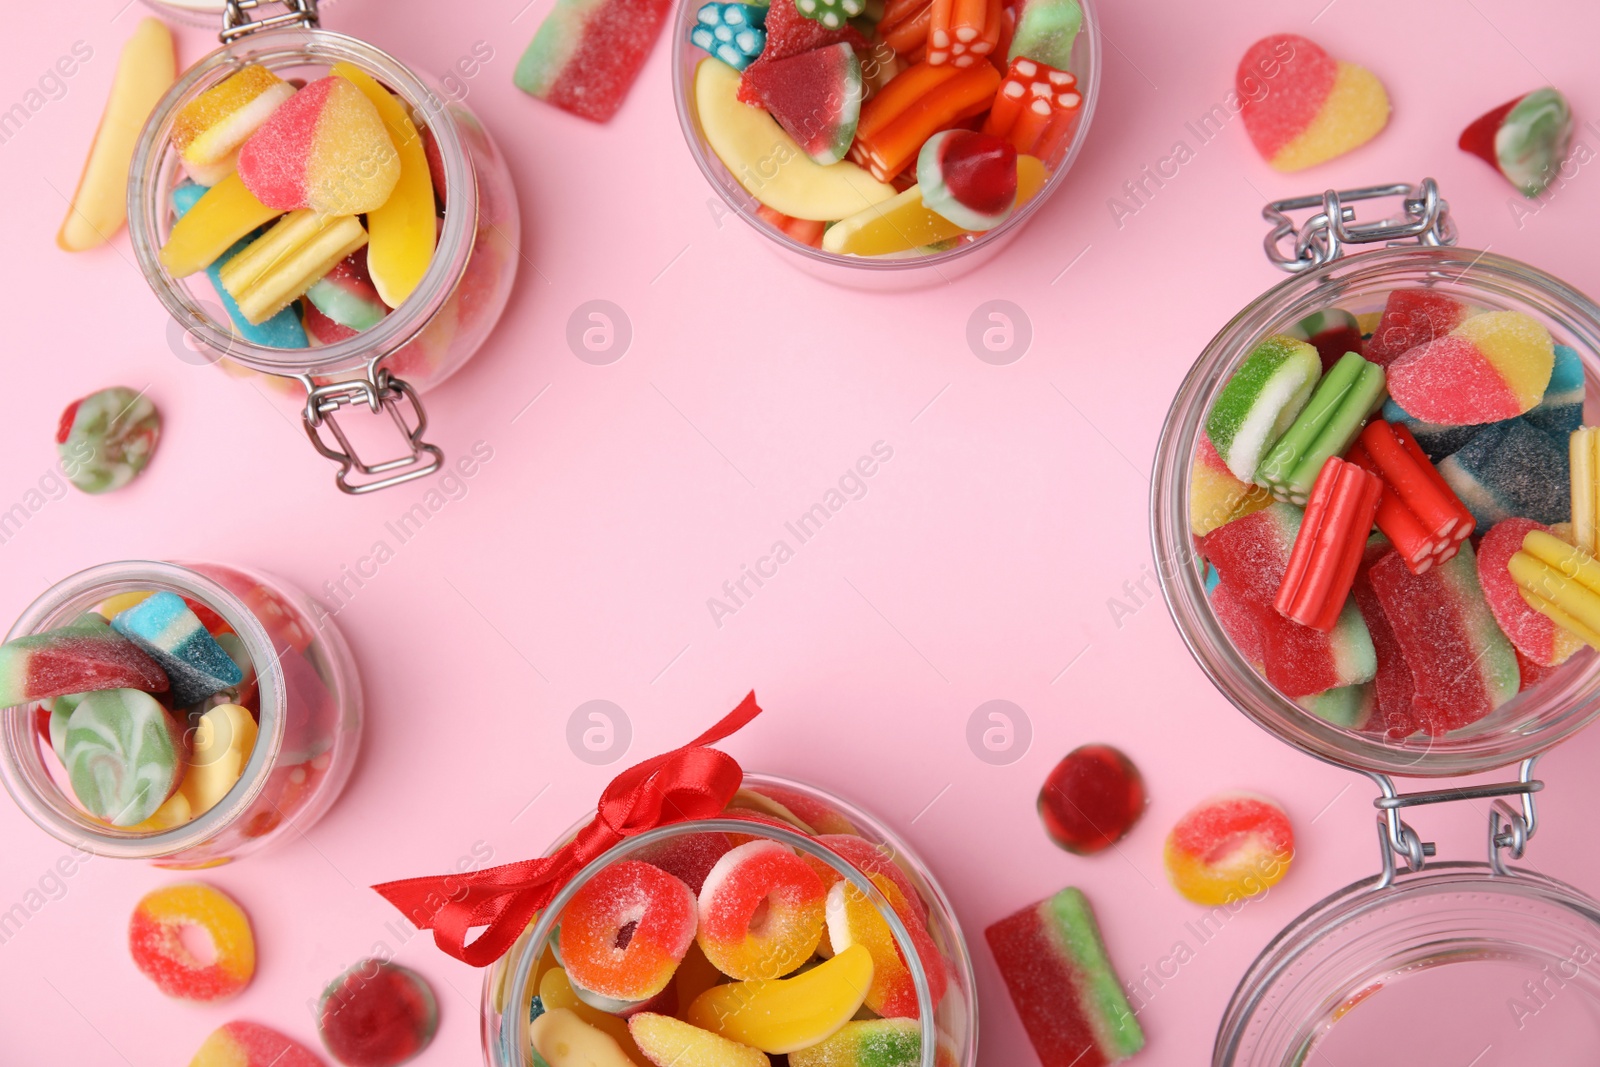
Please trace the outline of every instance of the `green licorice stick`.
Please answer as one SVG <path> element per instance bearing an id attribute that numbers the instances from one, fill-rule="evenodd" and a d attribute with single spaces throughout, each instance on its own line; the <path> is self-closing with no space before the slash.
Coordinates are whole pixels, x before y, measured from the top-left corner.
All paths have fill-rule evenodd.
<path id="1" fill-rule="evenodd" d="M 1257 471 L 1255 482 L 1270 490 L 1278 500 L 1304 505 L 1318 473 L 1328 458 L 1344 452 L 1385 397 L 1385 372 L 1355 353 L 1346 353 L 1325 375 L 1302 412 L 1268 452 Z"/>

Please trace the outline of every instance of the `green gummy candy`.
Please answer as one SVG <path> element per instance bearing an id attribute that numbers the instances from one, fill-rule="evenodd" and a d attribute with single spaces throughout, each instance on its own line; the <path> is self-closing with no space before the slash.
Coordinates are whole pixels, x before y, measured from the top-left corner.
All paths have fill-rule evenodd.
<path id="1" fill-rule="evenodd" d="M 1119 1057 L 1131 1056 L 1143 1047 L 1145 1038 L 1120 982 L 1111 965 L 1091 906 L 1082 892 L 1073 886 L 1060 891 L 1040 906 L 1054 934 L 1066 948 L 1078 972 L 1083 1000 L 1094 1003 L 1098 1016 L 1105 1023 L 1104 1042 Z"/>
<path id="2" fill-rule="evenodd" d="M 1494 142 L 1499 167 L 1503 174 L 1527 196 L 1536 196 L 1549 185 L 1567 151 L 1573 132 L 1573 116 L 1568 102 L 1558 90 L 1546 87 L 1527 93 L 1503 118 Z"/>
<path id="3" fill-rule="evenodd" d="M 1264 454 L 1287 430 L 1305 406 L 1321 374 L 1321 361 L 1316 349 L 1304 340 L 1276 334 L 1257 345 L 1222 389 L 1206 419 L 1206 432 L 1217 452 L 1233 474 L 1243 482 L 1252 482 Z"/>
<path id="4" fill-rule="evenodd" d="M 1082 25 L 1082 10 L 1077 0 L 1024 0 L 1018 6 L 1016 27 L 1007 58 L 1009 62 L 1021 58 L 1027 58 L 1063 71 L 1069 70 L 1073 45 Z"/>
<path id="5" fill-rule="evenodd" d="M 1328 458 L 1344 453 L 1386 397 L 1384 369 L 1354 353 L 1346 353 L 1322 379 L 1303 410 L 1262 460 L 1254 480 L 1280 500 L 1304 506 L 1317 476 Z"/>

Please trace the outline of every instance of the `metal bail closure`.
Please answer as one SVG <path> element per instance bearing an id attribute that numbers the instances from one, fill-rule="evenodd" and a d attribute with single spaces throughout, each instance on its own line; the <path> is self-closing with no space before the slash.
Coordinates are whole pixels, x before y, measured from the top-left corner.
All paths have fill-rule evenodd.
<path id="1" fill-rule="evenodd" d="M 1405 862 L 1406 869 L 1412 873 L 1422 870 L 1428 858 L 1436 854 L 1435 844 L 1423 840 L 1400 815 L 1405 808 L 1459 801 L 1492 800 L 1489 814 L 1488 863 L 1494 875 L 1507 876 L 1516 873 L 1505 866 L 1502 852 L 1508 852 L 1513 860 L 1521 859 L 1538 825 L 1535 795 L 1545 787 L 1543 782 L 1532 777 L 1537 755 L 1521 762 L 1517 782 L 1451 788 L 1407 794 L 1398 793 L 1392 779 L 1387 775 L 1364 771 L 1378 785 L 1381 793 L 1374 801 L 1383 867 L 1377 888 L 1391 886 L 1398 872 L 1397 857 Z M 1520 797 L 1520 810 L 1513 810 L 1506 797 Z"/>
<path id="2" fill-rule="evenodd" d="M 223 19 L 223 28 L 218 35 L 224 45 L 251 33 L 287 27 L 315 28 L 320 24 L 316 0 L 226 0 Z M 283 8 L 279 13 L 252 20 L 247 13 L 264 7 Z"/>
<path id="3" fill-rule="evenodd" d="M 1450 217 L 1448 202 L 1441 198 L 1435 180 L 1425 177 L 1417 186 L 1401 183 L 1344 190 L 1328 190 L 1322 194 L 1277 200 L 1263 207 L 1263 217 L 1274 226 L 1264 241 L 1266 254 L 1277 267 L 1293 275 L 1321 266 L 1342 256 L 1345 245 L 1382 243 L 1393 246 L 1411 242 L 1427 246 L 1454 245 L 1458 239 L 1457 229 Z M 1403 215 L 1357 224 L 1354 210 L 1348 202 L 1401 196 Z M 1316 209 L 1321 208 L 1297 227 L 1287 213 Z M 1282 247 L 1285 239 L 1292 239 L 1292 249 L 1286 252 Z"/>
<path id="4" fill-rule="evenodd" d="M 357 495 L 388 488 L 429 475 L 440 468 L 444 459 L 441 449 L 422 440 L 427 424 L 425 409 L 412 386 L 381 368 L 374 373 L 369 367 L 369 377 L 314 386 L 307 380 L 308 398 L 303 414 L 307 434 L 318 452 L 341 466 L 335 482 L 342 492 Z M 358 455 L 335 416 L 341 407 L 352 406 L 362 402 L 375 414 L 386 411 L 406 442 L 406 454 L 376 463 L 366 463 Z M 321 431 L 325 425 L 336 443 L 331 445 Z M 402 408 L 402 400 L 410 406 L 410 420 Z"/>

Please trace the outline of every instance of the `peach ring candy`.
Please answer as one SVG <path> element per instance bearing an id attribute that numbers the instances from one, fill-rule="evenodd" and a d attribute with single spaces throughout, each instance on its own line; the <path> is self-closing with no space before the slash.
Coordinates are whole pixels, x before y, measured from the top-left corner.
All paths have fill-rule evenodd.
<path id="1" fill-rule="evenodd" d="M 318 1006 L 318 1031 L 331 1056 L 348 1067 L 394 1067 L 416 1056 L 430 1044 L 437 1031 L 439 1016 L 436 999 L 427 982 L 413 970 L 379 959 L 365 959 L 344 972 L 323 991 Z"/>
<path id="2" fill-rule="evenodd" d="M 720 984 L 702 993 L 689 1007 L 684 1019 L 693 1025 L 773 1055 L 786 1055 L 825 1040 L 851 1020 L 860 1009 L 873 977 L 873 958 L 864 946 L 856 945 L 804 972 L 788 979 L 765 979 Z"/>
<path id="3" fill-rule="evenodd" d="M 248 1021 L 232 1021 L 210 1033 L 188 1067 L 324 1067 L 318 1057 L 288 1037 L 267 1027 Z"/>
<path id="4" fill-rule="evenodd" d="M 201 883 L 181 883 L 153 891 L 142 898 L 134 910 L 129 927 L 129 947 L 135 965 L 169 997 L 210 1003 L 238 994 L 249 982 L 255 970 L 255 946 L 249 920 L 237 903 L 219 890 Z M 196 941 L 209 941 L 209 951 L 193 952 Z"/>
<path id="5" fill-rule="evenodd" d="M 1296 35 L 1280 34 L 1260 39 L 1247 50 L 1236 71 L 1236 88 L 1247 133 L 1260 153 L 1275 170 L 1295 171 L 1333 159 L 1369 141 L 1386 126 L 1391 108 L 1387 93 L 1380 81 L 1364 67 L 1335 60 L 1314 42 Z"/>
<path id="6" fill-rule="evenodd" d="M 1038 812 L 1050 839 L 1062 849 L 1078 855 L 1091 855 L 1106 849 L 1125 836 L 1142 815 L 1148 801 L 1141 774 L 1128 757 L 1112 746 L 1092 743 L 1072 750 L 1049 774 L 1037 799 Z"/>
<path id="7" fill-rule="evenodd" d="M 699 928 L 697 939 L 707 958 L 728 976 L 741 980 L 774 979 L 793 971 L 812 958 L 822 937 L 826 891 L 816 873 L 788 847 L 769 839 L 760 839 L 739 846 L 720 858 L 707 877 L 698 899 Z"/>
<path id="8" fill-rule="evenodd" d="M 1196 903 L 1213 906 L 1256 896 L 1278 882 L 1287 872 L 1294 854 L 1294 836 L 1286 813 L 1276 802 L 1251 793 L 1231 793 L 1215 796 L 1194 807 L 1179 820 L 1166 841 L 1164 858 L 1170 880 L 1181 895 Z"/>
<path id="9" fill-rule="evenodd" d="M 857 944 L 868 949 L 874 964 L 872 981 L 865 998 L 865 1005 L 880 1016 L 891 1018 L 920 1018 L 916 987 L 901 948 L 889 924 L 866 894 L 852 882 L 840 880 L 829 891 L 826 905 L 829 942 L 835 954 Z M 947 989 L 947 980 L 942 960 L 925 929 L 891 879 L 883 875 L 871 875 L 870 880 L 885 897 L 907 929 L 926 976 L 931 1003 L 937 1008 Z"/>
<path id="10" fill-rule="evenodd" d="M 919 919 L 925 920 L 928 914 L 927 904 L 909 877 L 895 862 L 888 846 L 877 846 L 856 834 L 822 834 L 815 839 L 817 843 L 826 847 L 865 875 L 881 875 L 891 880 L 916 912 Z M 821 859 L 805 856 L 806 861 L 829 889 L 843 878 L 838 871 Z"/>
<path id="11" fill-rule="evenodd" d="M 321 215 L 349 216 L 371 211 L 383 205 L 394 191 L 401 174 L 401 157 L 376 106 L 359 88 L 343 77 L 330 76 L 314 81 L 285 101 L 239 150 L 237 169 L 244 184 L 260 202 L 281 212 L 309 209 Z"/>
<path id="12" fill-rule="evenodd" d="M 631 860 L 611 864 L 584 884 L 562 912 L 558 955 L 578 995 L 594 1006 L 614 1013 L 650 999 L 666 988 L 695 935 L 696 909 L 694 895 L 681 880 L 650 864 Z"/>

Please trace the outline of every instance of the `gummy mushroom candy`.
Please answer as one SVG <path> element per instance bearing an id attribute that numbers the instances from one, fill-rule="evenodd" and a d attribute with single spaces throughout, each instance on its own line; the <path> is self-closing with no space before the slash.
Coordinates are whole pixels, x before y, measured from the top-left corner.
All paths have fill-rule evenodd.
<path id="1" fill-rule="evenodd" d="M 1466 127 L 1457 141 L 1461 149 L 1481 158 L 1500 173 L 1525 196 L 1536 197 L 1545 190 L 1554 178 L 1570 147 L 1574 125 L 1571 107 L 1563 94 L 1551 87 L 1544 87 L 1507 102 L 1481 116 Z"/>

